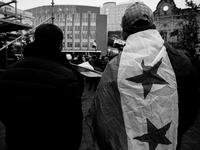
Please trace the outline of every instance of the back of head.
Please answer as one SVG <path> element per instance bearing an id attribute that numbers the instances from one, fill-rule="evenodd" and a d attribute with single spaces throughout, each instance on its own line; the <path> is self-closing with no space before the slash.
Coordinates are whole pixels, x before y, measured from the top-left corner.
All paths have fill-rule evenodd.
<path id="1" fill-rule="evenodd" d="M 62 31 L 58 26 L 51 24 L 43 24 L 38 27 L 37 27 L 34 35 L 35 37 L 35 41 L 34 41 L 38 46 L 52 48 L 59 48 L 61 46 L 63 39 L 63 35 Z"/>
<path id="2" fill-rule="evenodd" d="M 150 28 L 154 28 L 155 30 L 155 26 L 153 22 L 153 13 L 151 9 L 146 5 L 142 2 L 139 1 L 132 4 L 126 9 L 122 18 L 121 25 L 122 29 L 123 27 L 123 32 L 125 32 L 129 34 L 129 35 L 137 32 L 145 30 Z"/>
<path id="3" fill-rule="evenodd" d="M 39 26 L 36 29 L 34 34 L 35 38 L 34 42 L 30 43 L 24 47 L 23 53 L 25 57 L 29 55 L 43 55 L 47 56 L 47 55 L 52 57 L 53 56 L 57 54 L 61 53 L 61 46 L 63 39 L 63 35 L 62 31 L 58 26 L 51 24 L 43 24 Z"/>

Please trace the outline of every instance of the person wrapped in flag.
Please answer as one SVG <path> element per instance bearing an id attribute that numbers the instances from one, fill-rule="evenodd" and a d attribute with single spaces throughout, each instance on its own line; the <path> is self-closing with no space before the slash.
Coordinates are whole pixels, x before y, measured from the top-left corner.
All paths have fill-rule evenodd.
<path id="1" fill-rule="evenodd" d="M 199 98 L 198 94 L 199 90 L 196 73 L 189 60 L 182 51 L 178 51 L 162 39 L 153 22 L 153 14 L 150 8 L 142 2 L 135 2 L 126 9 L 122 19 L 121 25 L 123 29 L 122 35 L 126 43 L 123 51 L 109 62 L 104 71 L 96 92 L 91 106 L 86 117 L 86 121 L 90 128 L 96 150 L 179 150 L 181 146 L 181 139 L 184 133 L 194 124 L 199 108 Z"/>

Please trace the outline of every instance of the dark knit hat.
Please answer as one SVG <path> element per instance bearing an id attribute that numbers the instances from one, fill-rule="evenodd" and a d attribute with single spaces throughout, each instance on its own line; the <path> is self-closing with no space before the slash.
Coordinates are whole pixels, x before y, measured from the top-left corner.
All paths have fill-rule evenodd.
<path id="1" fill-rule="evenodd" d="M 61 29 L 57 26 L 53 24 L 44 24 L 40 25 L 40 26 L 36 28 L 34 36 L 35 36 L 35 42 L 37 45 L 49 47 L 56 47 L 60 46 L 63 40 L 63 34 Z"/>
<path id="2" fill-rule="evenodd" d="M 139 20 L 145 20 L 149 22 L 151 26 L 152 24 L 153 26 L 153 13 L 151 9 L 146 5 L 142 2 L 136 2 L 132 4 L 126 9 L 122 18 L 121 27 L 122 25 L 123 30 L 127 30 L 132 31 L 134 27 L 133 26 L 134 23 Z"/>

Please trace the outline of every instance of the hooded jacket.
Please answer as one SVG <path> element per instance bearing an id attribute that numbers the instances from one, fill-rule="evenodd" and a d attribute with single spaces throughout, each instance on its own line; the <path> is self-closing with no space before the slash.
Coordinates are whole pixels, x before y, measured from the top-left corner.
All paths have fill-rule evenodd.
<path id="1" fill-rule="evenodd" d="M 89 110 L 86 120 L 91 129 L 96 149 L 105 150 L 131 150 L 142 149 L 146 150 L 165 149 L 176 150 L 180 149 L 182 135 L 192 126 L 198 113 L 199 103 L 199 90 L 197 82 L 196 74 L 188 58 L 180 51 L 176 50 L 163 40 L 157 30 L 153 29 L 142 31 L 130 35 L 126 41 L 126 45 L 121 53 L 110 61 L 105 69 L 94 97 L 93 102 Z"/>
<path id="2" fill-rule="evenodd" d="M 46 50 L 34 43 L 30 43 L 24 50 L 25 58 L 8 67 L 7 69 L 0 78 L 1 107 L 0 112 L 0 119 L 4 124 L 6 128 L 6 143 L 8 149 L 19 149 L 23 150 L 42 149 L 66 149 L 70 147 L 74 149 L 79 149 L 82 135 L 82 121 L 81 98 L 81 94 L 78 82 L 76 76 L 73 72 L 67 59 L 62 56 L 61 52 L 52 50 L 50 47 Z"/>

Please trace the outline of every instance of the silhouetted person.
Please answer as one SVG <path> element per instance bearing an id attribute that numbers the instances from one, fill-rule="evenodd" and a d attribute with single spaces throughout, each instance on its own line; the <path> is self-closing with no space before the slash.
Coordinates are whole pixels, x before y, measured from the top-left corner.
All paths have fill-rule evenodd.
<path id="1" fill-rule="evenodd" d="M 70 148 L 78 150 L 80 146 L 82 134 L 82 120 L 83 118 L 81 106 L 81 91 L 76 76 L 73 72 L 70 64 L 64 55 L 61 54 L 61 47 L 63 39 L 63 34 L 59 27 L 52 24 L 43 24 L 36 28 L 35 34 L 35 41 L 26 46 L 24 52 L 24 59 L 17 62 L 8 67 L 7 69 L 0 78 L 1 104 L 0 115 L 0 119 L 6 127 L 6 142 L 8 150 L 12 150 L 16 149 L 23 150 L 29 150 L 60 149 L 66 149 Z"/>

